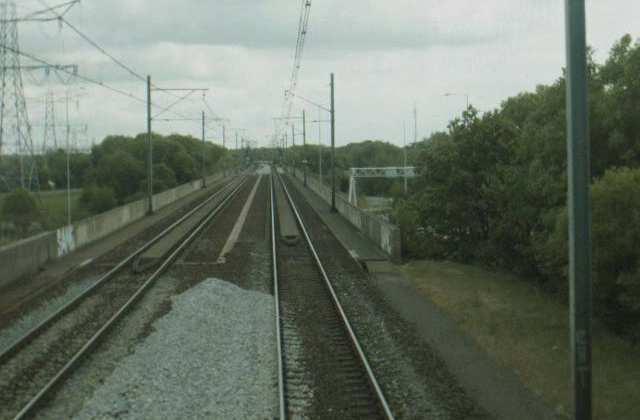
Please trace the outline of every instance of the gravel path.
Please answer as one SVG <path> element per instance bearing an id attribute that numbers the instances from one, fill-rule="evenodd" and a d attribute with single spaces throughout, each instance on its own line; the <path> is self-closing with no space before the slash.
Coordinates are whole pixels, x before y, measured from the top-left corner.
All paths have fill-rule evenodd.
<path id="1" fill-rule="evenodd" d="M 277 363 L 275 349 L 274 301 L 272 296 L 254 291 L 248 291 L 219 279 L 209 279 L 173 298 L 172 310 L 153 324 L 154 331 L 136 347 L 135 352 L 123 360 L 77 415 L 76 419 L 115 418 L 139 419 L 158 418 L 170 419 L 223 418 L 272 418 L 277 415 Z"/>

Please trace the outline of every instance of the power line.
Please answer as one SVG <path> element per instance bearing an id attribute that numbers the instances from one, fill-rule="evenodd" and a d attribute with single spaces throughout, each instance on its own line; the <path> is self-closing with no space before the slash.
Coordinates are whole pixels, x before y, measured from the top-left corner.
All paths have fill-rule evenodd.
<path id="1" fill-rule="evenodd" d="M 58 70 L 76 77 L 88 83 L 97 85 L 142 103 L 146 103 L 145 100 L 123 90 L 108 85 L 101 81 L 83 75 L 78 72 L 75 73 L 61 66 Z M 24 52 L 2 44 L 1 48 L 30 59 L 44 65 L 55 67 L 55 65 L 51 64 L 45 60 L 28 53 Z"/>
<path id="2" fill-rule="evenodd" d="M 50 7 L 44 3 L 46 9 L 30 13 L 20 18 L 16 17 L 11 19 L 5 19 L 1 21 L 4 23 L 33 22 L 48 22 L 58 20 L 68 13 L 76 3 L 77 5 L 81 0 L 73 0 L 54 6 Z M 52 17 L 36 17 L 48 13 L 56 13 L 56 16 Z M 59 14 L 55 12 L 55 9 L 58 9 L 66 7 L 66 8 L 63 12 Z"/>
<path id="3" fill-rule="evenodd" d="M 52 20 L 61 18 L 69 12 L 76 4 L 80 3 L 80 0 L 71 0 L 51 7 L 46 4 L 40 3 L 47 8 L 44 10 L 34 12 L 26 16 L 26 18 L 29 18 L 51 12 L 56 14 L 56 17 L 50 19 Z M 57 13 L 55 9 L 60 9 L 65 8 L 61 13 Z"/>
<path id="4" fill-rule="evenodd" d="M 86 34 L 66 19 L 62 15 L 52 10 L 50 11 L 56 15 L 56 19 L 65 24 L 79 36 L 121 68 L 136 78 L 141 81 L 146 82 L 146 77 L 133 69 L 122 61 L 109 52 Z M 153 83 L 151 85 L 155 90 L 163 92 L 168 95 L 180 100 L 184 98 L 171 92 L 160 88 Z M 43 0 L 38 0 L 43 6 L 48 7 L 47 3 Z"/>
<path id="5" fill-rule="evenodd" d="M 214 117 L 214 121 L 229 121 L 229 119 L 219 116 L 217 113 L 213 111 L 213 109 L 207 100 L 206 97 L 204 97 L 202 98 L 203 102 L 209 111 L 212 116 Z"/>
<path id="6" fill-rule="evenodd" d="M 311 5 L 311 0 L 302 0 L 298 25 L 296 45 L 294 53 L 294 57 L 289 86 L 285 93 L 285 99 L 283 105 L 283 109 L 282 116 L 287 118 L 291 115 L 293 101 L 292 100 L 295 94 L 303 55 L 305 42 L 308 29 Z"/>
<path id="7" fill-rule="evenodd" d="M 53 10 L 50 11 L 55 14 L 57 19 L 61 21 L 71 29 L 79 36 L 119 66 L 135 77 L 142 81 L 146 81 L 146 77 L 138 73 L 108 52 L 104 48 L 94 41 L 72 24 L 66 19 L 64 17 Z M 48 7 L 48 6 L 44 0 L 38 0 L 43 6 Z"/>
<path id="8" fill-rule="evenodd" d="M 139 80 L 146 81 L 146 77 L 137 72 L 113 55 L 70 22 L 64 17 L 69 11 L 80 0 L 72 0 L 62 4 L 50 7 L 44 0 L 37 0 L 47 9 L 40 11 L 34 12 L 29 15 L 30 17 L 43 15 L 47 13 L 55 15 L 50 18 L 32 18 L 41 21 L 48 21 L 57 20 L 65 24 L 79 36 L 121 68 Z M 63 69 L 64 72 L 88 83 L 97 85 L 134 100 L 141 103 L 148 103 L 145 99 L 138 97 L 133 94 L 106 84 L 103 82 L 77 73 L 77 72 L 72 73 Z M 169 111 L 174 115 L 184 120 L 188 120 L 188 117 L 173 110 L 171 110 L 175 105 L 188 97 L 191 92 L 187 95 L 183 96 L 175 94 L 169 89 L 163 89 L 152 83 L 151 86 L 154 90 L 162 92 L 177 99 L 178 100 L 166 107 L 161 106 L 154 103 L 149 104 L 154 108 L 159 109 L 159 115 Z M 6 49 L 40 63 L 50 65 L 44 60 L 27 53 L 11 48 Z M 56 9 L 67 7 L 62 13 L 58 13 Z M 210 111 L 215 115 L 209 105 L 205 102 Z"/>
<path id="9" fill-rule="evenodd" d="M 143 104 L 148 102 L 144 99 L 139 97 L 129 92 L 111 86 L 103 82 L 81 74 L 78 72 L 72 71 L 62 66 L 58 66 L 51 64 L 45 60 L 28 53 L 13 48 L 5 45 L 0 45 L 1 48 L 13 53 L 23 56 L 41 64 L 53 67 L 57 70 L 71 75 L 87 83 L 97 85 L 113 92 L 127 97 Z M 168 110 L 169 107 L 165 107 L 151 102 L 151 106 L 162 111 Z M 172 110 L 170 112 L 180 118 L 189 118 Z"/>

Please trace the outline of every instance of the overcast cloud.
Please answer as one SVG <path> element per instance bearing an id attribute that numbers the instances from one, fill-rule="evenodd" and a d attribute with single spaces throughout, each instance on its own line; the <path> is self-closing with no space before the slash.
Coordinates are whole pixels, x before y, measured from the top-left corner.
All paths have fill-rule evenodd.
<path id="1" fill-rule="evenodd" d="M 564 65 L 564 2 L 559 0 L 394 0 L 313 0 L 310 25 L 298 87 L 299 94 L 327 104 L 329 72 L 336 73 L 337 130 L 338 144 L 374 138 L 402 143 L 402 123 L 406 120 L 410 139 L 413 135 L 412 107 L 417 103 L 419 137 L 445 128 L 447 122 L 464 108 L 464 96 L 443 97 L 444 92 L 468 93 L 473 104 L 482 111 L 494 108 L 506 97 L 558 78 Z M 210 87 L 208 98 L 216 113 L 230 119 L 229 126 L 247 129 L 247 134 L 264 145 L 273 128 L 272 118 L 280 113 L 291 69 L 300 5 L 300 1 L 270 0 L 84 0 L 67 17 L 76 26 L 140 74 L 151 74 L 156 84 L 169 87 Z M 20 24 L 21 48 L 54 63 L 79 63 L 81 73 L 144 98 L 144 84 L 118 67 L 65 27 L 61 31 L 55 23 L 40 24 Z M 145 130 L 145 105 L 94 86 L 86 86 L 78 103 L 71 108 L 73 122 L 89 124 L 88 138 L 100 140 L 109 133 L 134 134 Z M 640 2 L 636 0 L 589 0 L 588 6 L 588 39 L 602 62 L 613 42 L 626 33 L 639 37 Z M 65 89 L 52 81 L 38 85 L 31 83 L 42 75 L 24 76 L 33 124 L 42 124 L 44 91 L 52 87 L 61 98 Z M 156 122 L 153 131 L 198 134 L 200 130 L 195 122 Z M 198 97 L 175 108 L 180 114 L 197 117 L 203 106 Z M 21 13 L 43 7 L 39 0 L 18 1 Z M 153 101 L 167 106 L 173 99 L 157 92 Z M 317 119 L 317 109 L 297 101 L 296 113 L 304 106 Z M 318 126 L 309 124 L 310 138 L 316 142 Z M 62 124 L 62 103 L 56 115 Z M 220 138 L 219 128 L 209 136 Z M 329 130 L 322 126 L 325 143 Z"/>

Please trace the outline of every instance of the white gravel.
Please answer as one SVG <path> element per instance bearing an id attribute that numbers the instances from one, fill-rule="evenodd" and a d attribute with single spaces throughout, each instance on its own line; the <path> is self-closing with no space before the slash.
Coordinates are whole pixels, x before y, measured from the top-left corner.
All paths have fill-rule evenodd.
<path id="1" fill-rule="evenodd" d="M 173 298 L 172 310 L 153 324 L 154 330 L 146 339 L 138 344 L 132 354 L 121 361 L 103 385 L 99 387 L 77 415 L 77 419 L 124 419 L 272 418 L 277 416 L 277 359 L 275 348 L 274 301 L 271 295 L 242 289 L 230 283 L 216 279 L 209 279 Z"/>

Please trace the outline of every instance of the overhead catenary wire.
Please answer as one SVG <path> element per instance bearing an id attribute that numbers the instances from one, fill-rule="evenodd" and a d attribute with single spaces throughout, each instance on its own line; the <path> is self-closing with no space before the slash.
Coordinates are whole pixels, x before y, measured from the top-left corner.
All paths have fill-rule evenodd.
<path id="1" fill-rule="evenodd" d="M 104 88 L 142 103 L 147 103 L 144 99 L 140 98 L 129 92 L 116 88 L 105 83 L 87 76 L 85 76 L 78 72 L 74 72 L 62 67 L 57 69 L 58 70 L 68 74 L 72 75 L 81 80 L 88 83 L 100 86 Z M 46 66 L 55 67 L 55 65 L 50 63 L 47 61 L 32 54 L 19 50 L 13 48 L 6 45 L 0 45 L 1 48 L 29 59 Z"/>
<path id="2" fill-rule="evenodd" d="M 76 34 L 99 52 L 136 79 L 142 81 L 146 81 L 146 77 L 116 57 L 64 17 L 79 0 L 72 0 L 50 7 L 45 0 L 37 0 L 46 9 L 30 13 L 26 17 L 31 21 L 58 21 L 68 27 Z M 170 89 L 163 89 L 152 83 L 151 88 L 155 91 L 162 92 L 177 99 L 168 106 L 161 106 L 151 101 L 150 106 L 158 110 L 155 118 L 169 111 L 178 118 L 155 119 L 159 121 L 191 121 L 191 118 L 171 109 L 176 105 L 189 97 L 196 90 L 188 90 L 187 95 L 177 94 Z M 147 100 L 125 90 L 112 86 L 94 78 L 64 69 L 58 69 L 70 76 L 87 83 L 99 86 L 140 103 L 146 104 Z M 0 46 L 5 49 L 44 65 L 53 66 L 46 60 L 31 54 L 8 47 Z M 223 120 L 212 109 L 204 97 L 202 98 L 214 118 L 210 121 Z M 56 75 L 64 83 L 57 71 Z"/>
<path id="3" fill-rule="evenodd" d="M 58 20 L 67 26 L 79 36 L 121 68 L 140 81 L 146 82 L 146 77 L 129 66 L 109 52 L 103 47 L 74 25 L 62 15 L 53 10 L 49 11 L 55 15 L 54 20 Z M 153 83 L 150 85 L 157 91 L 162 92 L 177 99 L 181 98 L 179 95 L 175 94 L 170 91 L 162 89 Z M 48 7 L 47 3 L 43 0 L 38 0 L 43 6 Z"/>
<path id="4" fill-rule="evenodd" d="M 58 13 L 54 10 L 49 11 L 55 15 L 55 19 L 63 23 L 67 26 L 79 36 L 116 64 L 123 69 L 135 77 L 142 81 L 146 81 L 146 77 L 137 72 L 130 67 L 125 64 L 120 60 L 111 54 L 104 48 L 94 41 L 87 35 L 81 31 L 74 25 L 70 22 L 62 15 Z M 38 0 L 43 6 L 48 7 L 47 3 L 43 0 Z"/>
<path id="5" fill-rule="evenodd" d="M 144 99 L 139 97 L 131 93 L 118 88 L 114 87 L 96 79 L 83 75 L 79 72 L 74 72 L 63 67 L 53 65 L 47 61 L 32 54 L 4 45 L 0 45 L 1 48 L 34 61 L 40 64 L 52 67 L 56 67 L 56 70 L 66 73 L 75 77 L 78 79 L 90 84 L 96 85 L 136 101 L 143 104 L 148 102 Z M 151 102 L 151 106 L 162 111 L 166 110 L 168 108 Z M 180 118 L 189 118 L 185 116 L 170 109 L 170 112 Z"/>

